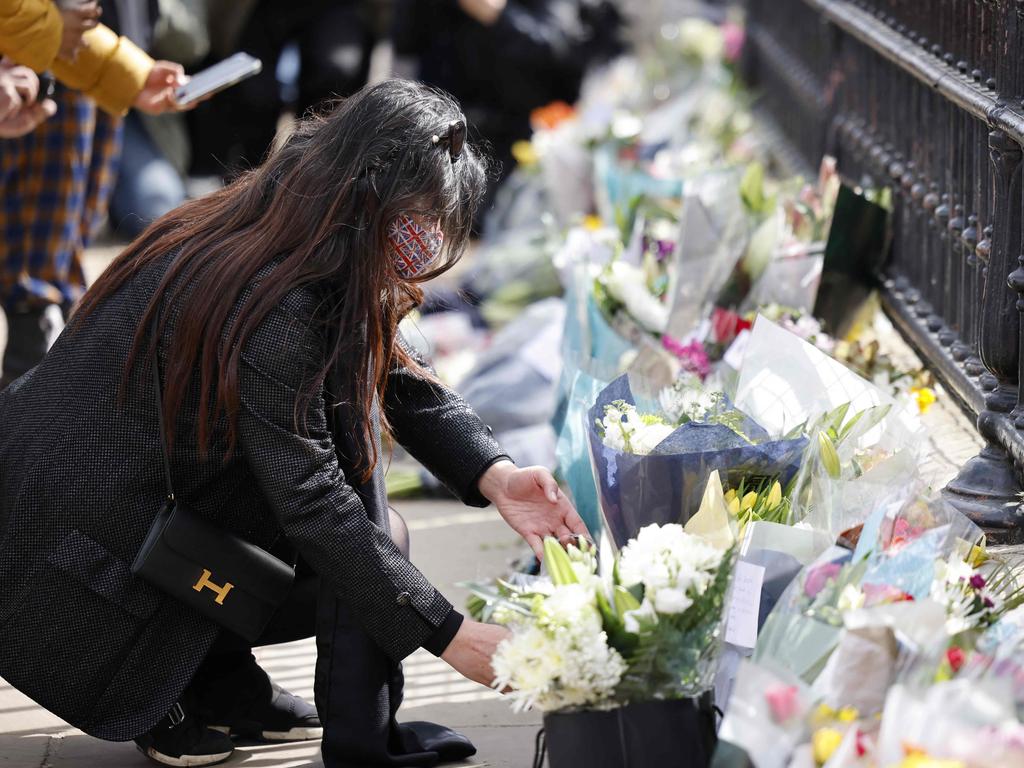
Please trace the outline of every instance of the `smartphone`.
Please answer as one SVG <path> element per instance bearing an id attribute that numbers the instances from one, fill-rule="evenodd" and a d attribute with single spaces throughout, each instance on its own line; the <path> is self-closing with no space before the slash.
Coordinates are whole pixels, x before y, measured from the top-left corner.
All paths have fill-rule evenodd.
<path id="1" fill-rule="evenodd" d="M 39 75 L 39 86 L 36 101 L 41 102 L 53 97 L 56 89 L 56 78 L 51 72 L 47 71 Z"/>
<path id="2" fill-rule="evenodd" d="M 259 73 L 263 67 L 261 61 L 245 53 L 240 52 L 194 75 L 187 83 L 176 90 L 175 98 L 179 106 L 186 106 L 197 100 L 221 91 Z"/>

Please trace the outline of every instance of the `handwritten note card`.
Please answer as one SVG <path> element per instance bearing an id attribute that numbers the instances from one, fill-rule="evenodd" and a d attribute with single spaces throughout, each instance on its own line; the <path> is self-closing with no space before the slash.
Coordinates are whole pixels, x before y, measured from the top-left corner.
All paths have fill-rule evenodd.
<path id="1" fill-rule="evenodd" d="M 729 603 L 726 630 L 726 642 L 745 648 L 753 648 L 756 644 L 758 625 L 760 600 L 765 568 L 761 566 L 742 561 L 738 561 L 736 566 L 730 604 Z"/>

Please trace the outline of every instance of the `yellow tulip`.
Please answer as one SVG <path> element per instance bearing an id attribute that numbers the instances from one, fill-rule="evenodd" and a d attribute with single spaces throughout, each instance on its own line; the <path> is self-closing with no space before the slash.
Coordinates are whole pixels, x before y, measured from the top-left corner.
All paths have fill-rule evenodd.
<path id="1" fill-rule="evenodd" d="M 812 736 L 812 748 L 814 760 L 818 766 L 823 766 L 832 756 L 842 743 L 843 739 L 843 733 L 834 728 L 821 728 L 814 732 Z"/>
<path id="2" fill-rule="evenodd" d="M 737 495 L 735 489 L 731 489 L 724 493 L 724 500 L 728 503 L 735 499 Z"/>
<path id="3" fill-rule="evenodd" d="M 743 498 L 740 507 L 744 511 L 752 509 L 756 503 L 759 495 L 754 491 L 749 491 Z"/>
<path id="4" fill-rule="evenodd" d="M 735 517 L 740 514 L 740 501 L 734 496 L 728 503 L 728 509 L 730 514 Z"/>
<path id="5" fill-rule="evenodd" d="M 782 491 L 780 483 L 777 481 L 773 483 L 768 496 L 767 501 L 769 509 L 773 509 L 781 504 L 782 498 Z"/>

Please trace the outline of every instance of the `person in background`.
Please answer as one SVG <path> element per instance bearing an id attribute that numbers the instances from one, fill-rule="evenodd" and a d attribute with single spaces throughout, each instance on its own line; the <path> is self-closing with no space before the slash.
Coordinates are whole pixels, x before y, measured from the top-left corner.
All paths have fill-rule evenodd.
<path id="1" fill-rule="evenodd" d="M 596 60 L 607 58 L 619 51 L 618 33 L 621 20 L 613 5 L 605 0 L 397 0 L 394 15 L 394 40 L 396 55 L 412 58 L 416 78 L 453 94 L 465 106 L 467 117 L 492 148 L 502 178 L 514 168 L 511 147 L 515 141 L 530 137 L 530 111 L 555 101 L 575 102 L 585 69 Z"/>
<path id="2" fill-rule="evenodd" d="M 176 113 L 152 115 L 135 111 L 125 117 L 120 169 L 109 205 L 110 221 L 117 234 L 128 239 L 138 236 L 148 224 L 179 205 L 186 199 L 185 179 L 190 159 L 190 145 L 184 115 Z M 122 3 L 114 3 L 110 9 L 116 11 L 121 31 L 147 52 L 191 66 L 205 58 L 209 51 L 206 0 L 160 0 L 155 4 L 138 2 L 129 14 L 121 11 Z M 131 30 L 123 25 L 129 20 L 132 24 Z"/>
<path id="3" fill-rule="evenodd" d="M 39 363 L 63 325 L 61 310 L 66 312 L 84 292 L 85 280 L 81 262 L 82 253 L 95 225 L 101 220 L 111 187 L 120 144 L 121 116 L 133 107 L 156 115 L 174 109 L 173 88 L 184 81 L 183 67 L 170 61 L 155 61 L 128 40 L 98 22 L 100 11 L 98 3 L 67 0 L 59 6 L 47 0 L 0 0 L 0 54 L 39 72 L 51 70 L 59 82 L 55 90 L 56 116 L 25 135 L 0 141 L 0 301 L 8 322 L 8 342 L 4 354 L 0 389 Z"/>
<path id="4" fill-rule="evenodd" d="M 366 84 L 372 50 L 377 37 L 377 19 L 386 3 L 370 0 L 210 0 L 211 63 L 241 50 L 263 61 L 263 71 L 191 113 L 189 119 L 194 152 L 193 174 L 232 177 L 235 173 L 259 165 L 273 143 L 280 118 L 286 107 L 300 117 L 326 99 L 348 96 Z M 277 81 L 278 62 L 288 45 L 295 44 L 300 59 L 297 93 L 286 97 Z"/>

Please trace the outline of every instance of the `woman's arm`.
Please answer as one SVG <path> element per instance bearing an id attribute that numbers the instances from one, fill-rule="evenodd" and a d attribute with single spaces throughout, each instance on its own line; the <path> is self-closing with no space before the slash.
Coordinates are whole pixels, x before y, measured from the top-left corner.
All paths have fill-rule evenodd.
<path id="1" fill-rule="evenodd" d="M 273 311 L 247 342 L 240 370 L 239 436 L 242 451 L 287 536 L 319 574 L 333 584 L 338 595 L 347 602 L 366 631 L 387 654 L 398 661 L 422 645 L 429 645 L 432 637 L 449 622 L 453 607 L 400 552 L 386 531 L 369 520 L 366 509 L 341 470 L 327 422 L 322 393 L 314 399 L 306 413 L 305 433 L 295 426 L 295 403 L 304 378 L 319 371 L 324 352 L 319 335 L 308 330 L 302 310 L 302 298 L 296 291 Z"/>
<path id="2" fill-rule="evenodd" d="M 395 439 L 446 486 L 454 494 L 469 506 L 487 507 L 489 500 L 479 489 L 480 480 L 487 469 L 503 459 L 508 459 L 486 425 L 459 394 L 437 381 L 426 378 L 420 373 L 404 366 L 396 366 L 390 373 L 384 397 L 384 408 Z M 422 360 L 403 340 L 398 339 L 404 350 L 426 370 L 430 370 Z"/>
<path id="3" fill-rule="evenodd" d="M 548 470 L 542 467 L 517 468 L 502 451 L 487 427 L 462 397 L 446 386 L 409 368 L 398 366 L 391 373 L 385 395 L 387 414 L 395 438 L 465 503 L 481 507 L 492 501 L 508 525 L 523 537 L 538 556 L 542 556 L 544 537 L 551 536 L 561 539 L 574 535 L 588 536 L 587 529 L 573 506 L 562 492 Z M 403 344 L 403 348 L 419 363 L 419 359 Z"/>

